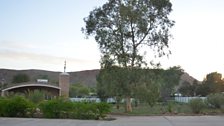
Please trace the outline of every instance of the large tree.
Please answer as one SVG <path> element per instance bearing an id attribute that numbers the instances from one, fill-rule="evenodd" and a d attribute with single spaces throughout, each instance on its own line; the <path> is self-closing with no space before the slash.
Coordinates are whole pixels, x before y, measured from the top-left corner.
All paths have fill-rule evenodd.
<path id="1" fill-rule="evenodd" d="M 205 79 L 203 80 L 202 85 L 201 84 L 197 90 L 197 94 L 199 95 L 206 96 L 212 93 L 219 93 L 224 91 L 224 81 L 222 79 L 222 74 L 216 72 L 212 72 L 212 73 L 207 74 Z"/>
<path id="2" fill-rule="evenodd" d="M 70 87 L 69 92 L 69 96 L 72 97 L 82 97 L 89 96 L 90 90 L 88 87 L 82 84 L 76 83 L 78 84 L 72 84 Z"/>
<path id="3" fill-rule="evenodd" d="M 142 50 L 146 47 L 150 47 L 154 51 L 155 51 L 154 55 L 160 57 L 168 54 L 171 52 L 168 50 L 169 44 L 170 32 L 170 28 L 174 25 L 174 21 L 170 20 L 168 17 L 172 9 L 172 3 L 168 0 L 110 0 L 101 7 L 99 7 L 90 12 L 89 16 L 84 19 L 86 27 L 82 29 L 84 33 L 88 36 L 94 35 L 96 41 L 99 45 L 102 55 L 102 66 L 104 67 L 109 64 L 115 64 L 121 67 L 127 68 L 131 69 L 136 67 L 140 67 L 143 65 L 147 65 L 147 61 L 143 59 L 145 59 L 145 52 Z M 131 92 L 126 93 L 127 103 L 127 111 L 131 111 L 130 96 Z M 127 85 L 125 88 L 132 87 Z"/>
<path id="4" fill-rule="evenodd" d="M 118 108 L 119 108 L 119 104 L 122 98 L 127 94 L 129 95 L 130 93 L 130 88 L 127 87 L 127 86 L 131 80 L 130 79 L 130 73 L 131 73 L 128 69 L 115 66 L 110 66 L 112 67 L 106 68 L 101 69 L 99 74 L 97 77 L 97 93 L 100 98 L 101 98 L 104 102 L 105 98 L 112 97 L 116 99 L 117 107 Z"/>
<path id="5" fill-rule="evenodd" d="M 169 69 L 162 71 L 162 77 L 164 81 L 163 85 L 162 83 L 161 92 L 161 96 L 164 102 L 165 101 L 166 101 L 170 99 L 172 94 L 174 94 L 176 90 L 175 91 L 175 87 L 179 85 L 180 80 L 182 73 L 183 75 L 184 70 L 179 66 L 173 66 L 175 67 L 170 67 Z"/>
<path id="6" fill-rule="evenodd" d="M 97 92 L 99 97 L 103 100 L 105 100 L 105 98 L 112 97 L 116 99 L 117 107 L 118 108 L 122 98 L 128 96 L 130 96 L 136 99 L 147 103 L 151 106 L 152 106 L 156 103 L 159 98 L 160 94 L 160 88 L 163 81 L 161 77 L 162 74 L 157 73 L 157 70 L 149 69 L 145 69 L 135 68 L 131 69 L 114 66 L 113 65 L 112 67 L 101 69 L 99 74 L 97 77 Z"/>

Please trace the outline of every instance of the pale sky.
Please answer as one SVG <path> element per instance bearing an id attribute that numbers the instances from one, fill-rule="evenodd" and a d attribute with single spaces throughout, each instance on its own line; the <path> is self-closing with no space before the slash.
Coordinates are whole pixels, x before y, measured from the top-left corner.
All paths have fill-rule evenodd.
<path id="1" fill-rule="evenodd" d="M 81 27 L 85 26 L 83 18 L 88 16 L 89 12 L 95 8 L 103 4 L 107 0 L 0 0 L 0 68 L 13 69 L 38 69 L 56 71 L 63 71 L 64 60 L 67 60 L 67 71 L 75 71 L 95 69 L 99 69 L 100 53 L 97 44 L 93 38 L 85 39 L 85 35 L 81 31 Z M 173 39 L 171 40 L 170 47 L 172 54 L 169 58 L 164 57 L 160 60 L 163 68 L 166 68 L 179 65 L 192 76 L 201 81 L 210 72 L 216 72 L 224 73 L 224 5 L 224 0 L 172 0 L 173 6 L 173 11 L 170 16 L 176 23 L 172 30 Z"/>

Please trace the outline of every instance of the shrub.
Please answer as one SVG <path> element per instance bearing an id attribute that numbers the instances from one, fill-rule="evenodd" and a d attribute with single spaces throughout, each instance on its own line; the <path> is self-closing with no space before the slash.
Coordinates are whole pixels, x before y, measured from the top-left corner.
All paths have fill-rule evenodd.
<path id="1" fill-rule="evenodd" d="M 212 94 L 208 95 L 207 100 L 208 104 L 213 107 L 216 108 L 221 108 L 221 106 L 224 106 L 224 94 L 218 93 L 214 94 Z"/>
<path id="2" fill-rule="evenodd" d="M 5 115 L 5 107 L 7 103 L 7 100 L 4 98 L 0 97 L 0 117 L 4 117 Z"/>
<path id="3" fill-rule="evenodd" d="M 52 99 L 54 100 L 44 101 L 42 103 L 41 102 L 39 106 L 43 113 L 44 117 L 49 118 L 67 118 L 63 116 L 66 116 L 62 113 L 69 111 L 69 109 L 72 109 L 72 103 L 71 103 L 68 101 L 61 99 Z"/>
<path id="4" fill-rule="evenodd" d="M 101 102 L 103 103 L 97 103 L 97 109 L 99 112 L 99 117 L 103 118 L 107 116 L 105 115 L 108 114 L 111 110 L 111 106 L 109 104 L 105 103 Z"/>
<path id="5" fill-rule="evenodd" d="M 97 119 L 96 112 L 97 114 L 97 111 L 95 103 L 79 102 L 78 103 L 74 103 L 72 114 L 72 118 L 81 119 Z"/>
<path id="6" fill-rule="evenodd" d="M 109 104 L 105 103 L 96 103 L 80 102 L 76 102 L 78 103 L 74 103 L 73 109 L 72 118 L 81 119 L 96 119 L 105 118 L 107 113 L 108 114 L 111 110 L 111 106 Z"/>
<path id="7" fill-rule="evenodd" d="M 23 97 L 19 96 L 16 96 L 12 97 L 8 99 L 1 99 L 0 104 L 2 110 L 1 111 L 1 115 L 7 117 L 27 117 L 28 112 L 29 113 L 32 113 L 34 109 L 34 105 L 29 101 Z"/>
<path id="8" fill-rule="evenodd" d="M 170 114 L 171 113 L 173 112 L 173 108 L 175 104 L 174 101 L 167 101 L 167 110 Z"/>
<path id="9" fill-rule="evenodd" d="M 197 113 L 201 113 L 205 106 L 205 104 L 203 100 L 199 98 L 195 98 L 195 99 L 190 100 L 189 104 L 191 109 L 193 112 L 194 113 L 199 114 Z"/>
<path id="10" fill-rule="evenodd" d="M 40 104 L 40 108 L 43 113 L 44 117 L 51 118 L 64 118 L 83 119 L 96 119 L 103 118 L 107 115 L 106 114 L 110 112 L 110 110 L 111 106 L 109 104 L 105 103 L 97 103 L 79 102 L 73 102 L 61 99 L 53 99 L 55 100 L 45 101 Z"/>
<path id="11" fill-rule="evenodd" d="M 27 97 L 26 95 L 27 99 L 28 99 L 34 103 L 37 104 L 44 100 L 45 98 L 45 94 L 47 94 L 43 91 L 37 90 L 33 90 L 35 91 L 29 91 Z"/>

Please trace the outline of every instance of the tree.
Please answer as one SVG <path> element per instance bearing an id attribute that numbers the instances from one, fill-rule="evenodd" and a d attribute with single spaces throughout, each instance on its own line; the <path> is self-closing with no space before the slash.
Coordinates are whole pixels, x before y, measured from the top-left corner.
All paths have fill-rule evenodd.
<path id="1" fill-rule="evenodd" d="M 152 107 L 157 101 L 160 95 L 160 89 L 163 79 L 161 78 L 161 74 L 157 74 L 156 70 L 150 69 L 143 69 L 137 68 L 133 69 L 129 69 L 115 66 L 113 66 L 106 69 L 101 69 L 99 74 L 97 77 L 97 87 L 98 95 L 101 99 L 105 99 L 109 97 L 112 97 L 116 99 L 117 107 L 118 108 L 119 108 L 119 104 L 122 98 L 124 98 L 130 91 L 130 89 L 134 89 L 130 96 L 131 97 L 135 98 L 137 100 L 148 103 Z M 133 87 L 128 87 L 125 85 L 131 86 Z"/>
<path id="2" fill-rule="evenodd" d="M 132 69 L 136 67 L 140 67 L 143 65 L 147 65 L 147 61 L 144 60 L 143 47 L 148 47 L 157 53 L 154 54 L 159 57 L 170 54 L 168 47 L 170 35 L 170 28 L 174 25 L 174 21 L 170 20 L 168 16 L 172 10 L 172 3 L 168 0 L 109 0 L 101 7 L 99 7 L 90 12 L 89 16 L 84 19 L 86 27 L 81 30 L 88 36 L 94 35 L 96 40 L 99 45 L 101 53 L 102 53 L 101 62 L 102 67 L 105 67 L 109 64 L 115 64 L 121 67 Z M 127 111 L 130 112 L 131 110 L 130 96 L 133 90 L 126 87 L 134 87 L 127 83 L 127 85 L 123 87 L 131 92 L 126 92 Z"/>
<path id="3" fill-rule="evenodd" d="M 74 84 L 70 86 L 69 96 L 72 97 L 84 97 L 89 95 L 90 91 L 90 89 L 86 86 L 82 84 Z"/>
<path id="4" fill-rule="evenodd" d="M 210 90 L 210 93 L 218 93 L 222 92 L 222 86 L 224 86 L 222 78 L 222 74 L 215 72 L 213 72 L 209 74 L 208 73 L 204 81 L 203 82 L 206 86 L 207 84 Z"/>
<path id="5" fill-rule="evenodd" d="M 28 75 L 26 74 L 18 74 L 14 76 L 13 77 L 12 83 L 19 83 L 28 82 L 30 79 Z"/>
<path id="6" fill-rule="evenodd" d="M 201 90 L 198 88 L 201 88 L 197 80 L 195 79 L 193 82 L 192 86 L 190 83 L 191 82 L 185 81 L 183 82 L 179 89 L 178 89 L 181 94 L 185 96 L 189 96 L 192 97 L 198 95 L 199 92 L 197 91 Z M 204 93 L 202 92 L 201 92 L 202 94 Z"/>
<path id="7" fill-rule="evenodd" d="M 136 85 L 135 88 L 136 89 L 134 94 L 135 98 L 147 103 L 152 107 L 158 100 L 160 98 L 161 86 L 163 82 L 163 78 L 162 80 L 161 75 L 156 74 L 155 70 L 144 69 L 140 71 L 139 70 L 137 74 L 141 75 L 140 76 L 139 79 L 141 80 L 137 82 L 141 83 Z"/>
<path id="8" fill-rule="evenodd" d="M 175 92 L 175 86 L 179 85 L 180 78 L 184 71 L 180 66 L 175 66 L 173 67 L 168 68 L 170 69 L 164 70 L 162 72 L 162 77 L 164 82 L 161 88 L 161 97 L 162 97 L 164 101 L 168 100 L 173 93 Z"/>
<path id="9" fill-rule="evenodd" d="M 197 91 L 197 95 L 206 96 L 213 93 L 219 93 L 224 91 L 224 81 L 222 79 L 222 74 L 216 72 L 212 72 L 212 73 L 207 74 L 205 79 L 203 80 L 202 84 L 198 87 Z"/>
<path id="10" fill-rule="evenodd" d="M 183 85 L 179 88 L 179 92 L 184 96 L 189 96 L 190 97 L 195 95 L 196 87 L 198 85 L 192 85 L 187 81 L 185 81 L 181 84 Z"/>
<path id="11" fill-rule="evenodd" d="M 222 78 L 222 74 L 216 72 L 212 72 L 212 73 L 207 74 L 205 79 L 203 80 L 201 85 L 198 86 L 196 92 L 197 95 L 206 96 L 210 94 L 219 93 L 224 91 L 224 82 Z"/>
<path id="12" fill-rule="evenodd" d="M 130 88 L 125 87 L 130 81 L 128 77 L 129 77 L 130 72 L 128 72 L 128 69 L 115 66 L 112 66 L 107 68 L 101 69 L 99 74 L 97 77 L 97 93 L 101 100 L 104 101 L 107 99 L 105 98 L 113 97 L 116 99 L 117 107 L 118 108 L 119 108 L 119 104 L 121 100 L 122 97 L 125 96 L 126 93 L 130 92 L 129 89 Z"/>
<path id="13" fill-rule="evenodd" d="M 200 86 L 199 84 L 196 90 L 196 94 L 197 96 L 201 96 L 206 97 L 209 93 L 210 95 L 210 89 L 207 84 L 202 83 Z"/>

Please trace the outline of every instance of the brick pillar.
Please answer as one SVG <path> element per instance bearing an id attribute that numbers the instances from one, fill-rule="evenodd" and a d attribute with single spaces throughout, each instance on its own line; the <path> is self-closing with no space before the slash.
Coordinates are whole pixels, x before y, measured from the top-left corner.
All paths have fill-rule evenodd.
<path id="1" fill-rule="evenodd" d="M 63 74 L 62 72 L 59 76 L 59 87 L 61 88 L 60 92 L 60 96 L 64 97 L 65 98 L 69 98 L 69 89 L 70 83 L 69 74 L 65 72 Z"/>

